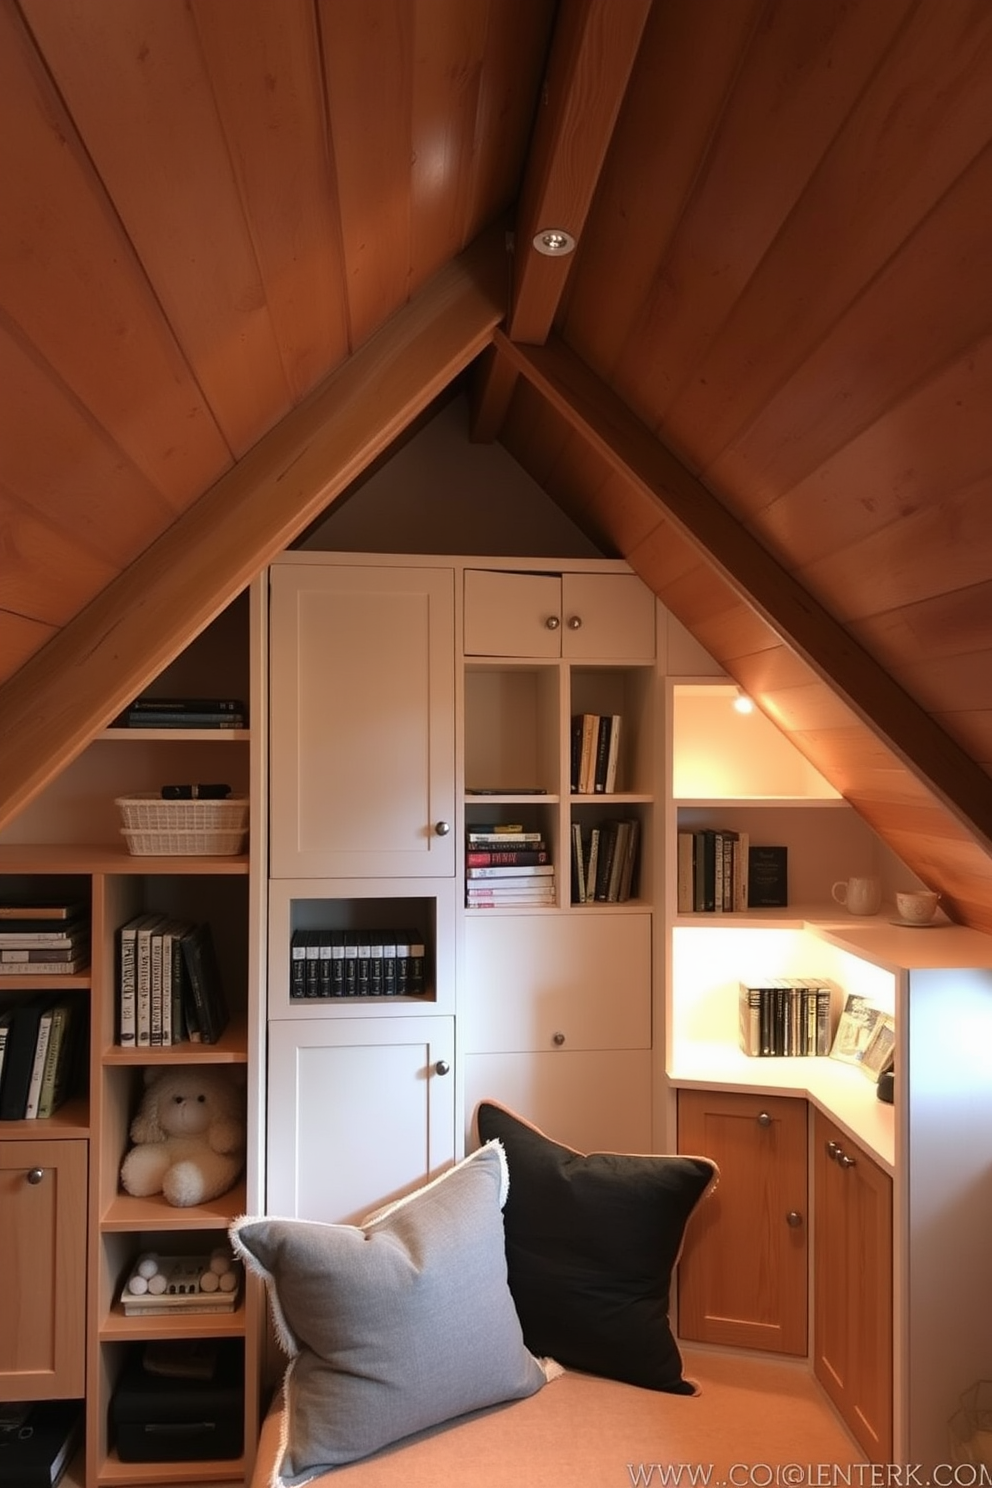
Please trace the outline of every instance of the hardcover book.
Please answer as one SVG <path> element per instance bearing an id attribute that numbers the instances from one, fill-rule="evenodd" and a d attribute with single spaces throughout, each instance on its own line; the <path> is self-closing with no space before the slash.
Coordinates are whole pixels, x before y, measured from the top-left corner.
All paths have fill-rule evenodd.
<path id="1" fill-rule="evenodd" d="M 747 903 L 749 908 L 784 907 L 788 905 L 788 850 L 786 846 L 751 845 L 748 850 L 748 896 Z"/>

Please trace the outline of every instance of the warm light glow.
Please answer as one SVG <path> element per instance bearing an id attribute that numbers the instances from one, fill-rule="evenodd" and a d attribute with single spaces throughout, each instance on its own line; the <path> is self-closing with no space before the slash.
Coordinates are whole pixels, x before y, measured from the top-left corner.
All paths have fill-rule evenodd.
<path id="1" fill-rule="evenodd" d="M 753 702 L 747 695 L 739 691 L 733 702 L 733 706 L 736 711 L 741 714 L 750 714 L 753 710 Z"/>

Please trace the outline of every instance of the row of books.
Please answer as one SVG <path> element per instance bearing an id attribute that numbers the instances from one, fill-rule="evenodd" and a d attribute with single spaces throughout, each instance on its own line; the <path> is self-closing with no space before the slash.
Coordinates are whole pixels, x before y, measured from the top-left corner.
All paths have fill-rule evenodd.
<path id="1" fill-rule="evenodd" d="M 625 902 L 636 894 L 640 839 L 640 823 L 636 817 L 605 821 L 584 830 L 580 822 L 572 822 L 571 858 L 572 862 L 572 902 Z"/>
<path id="2" fill-rule="evenodd" d="M 76 1052 L 79 1046 L 78 1027 L 86 1011 L 78 997 L 60 997 L 56 994 L 33 994 L 0 1010 L 0 1120 L 25 1120 L 48 1118 L 63 1104 L 73 1086 L 76 1070 Z"/>
<path id="3" fill-rule="evenodd" d="M 786 846 L 751 844 L 748 832 L 725 829 L 681 829 L 677 836 L 677 909 L 679 913 L 716 912 L 736 912 L 757 908 L 785 907 L 788 903 L 788 851 Z"/>
<path id="4" fill-rule="evenodd" d="M 622 720 L 620 715 L 577 714 L 571 718 L 570 785 L 572 794 L 611 794 L 617 789 Z"/>
<path id="5" fill-rule="evenodd" d="M 828 983 L 812 979 L 790 978 L 770 978 L 758 983 L 741 983 L 739 991 L 739 1035 L 742 1052 L 755 1057 L 809 1057 L 830 1055 L 832 1035 L 832 990 Z"/>
<path id="6" fill-rule="evenodd" d="M 46 976 L 71 975 L 87 968 L 90 955 L 90 926 L 87 908 L 81 901 L 66 900 L 58 902 L 33 901 L 29 903 L 6 902 L 0 906 L 0 975 L 17 976 Z"/>
<path id="7" fill-rule="evenodd" d="M 241 729 L 247 726 L 247 708 L 242 700 L 233 698 L 167 697 L 142 696 L 136 699 L 113 720 L 113 727 L 136 728 L 194 728 Z"/>
<path id="8" fill-rule="evenodd" d="M 297 929 L 292 933 L 290 949 L 290 998 L 295 999 L 320 999 L 349 997 L 420 996 L 427 990 L 425 938 L 419 929 L 406 927 L 377 929 L 354 927 L 346 929 Z"/>
<path id="9" fill-rule="evenodd" d="M 230 1018 L 210 925 L 204 922 L 191 922 L 159 913 L 143 913 L 118 929 L 118 999 L 117 1042 L 124 1047 L 149 1048 L 175 1045 L 186 1041 L 208 1044 L 217 1043 Z"/>

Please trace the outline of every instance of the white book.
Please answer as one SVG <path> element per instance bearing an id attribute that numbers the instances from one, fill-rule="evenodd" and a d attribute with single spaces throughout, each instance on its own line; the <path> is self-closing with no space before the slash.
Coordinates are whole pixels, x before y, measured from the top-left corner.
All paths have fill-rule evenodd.
<path id="1" fill-rule="evenodd" d="M 34 1058 L 27 1096 L 24 1115 L 24 1119 L 36 1119 L 38 1112 L 38 1105 L 44 1073 L 47 1052 L 53 1017 L 53 1009 L 49 1008 L 42 1013 L 39 1023 L 36 1040 Z"/>

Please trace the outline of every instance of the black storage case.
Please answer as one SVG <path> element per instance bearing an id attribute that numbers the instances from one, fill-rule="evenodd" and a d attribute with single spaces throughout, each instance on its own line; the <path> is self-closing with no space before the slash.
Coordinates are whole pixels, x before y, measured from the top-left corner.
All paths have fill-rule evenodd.
<path id="1" fill-rule="evenodd" d="M 122 1373 L 111 1398 L 110 1419 L 121 1462 L 167 1462 L 240 1458 L 244 1440 L 244 1371 L 242 1346 L 232 1339 L 219 1349 L 217 1366 L 211 1380 L 170 1377 L 148 1371 L 143 1366 L 141 1345 L 135 1348 Z"/>

